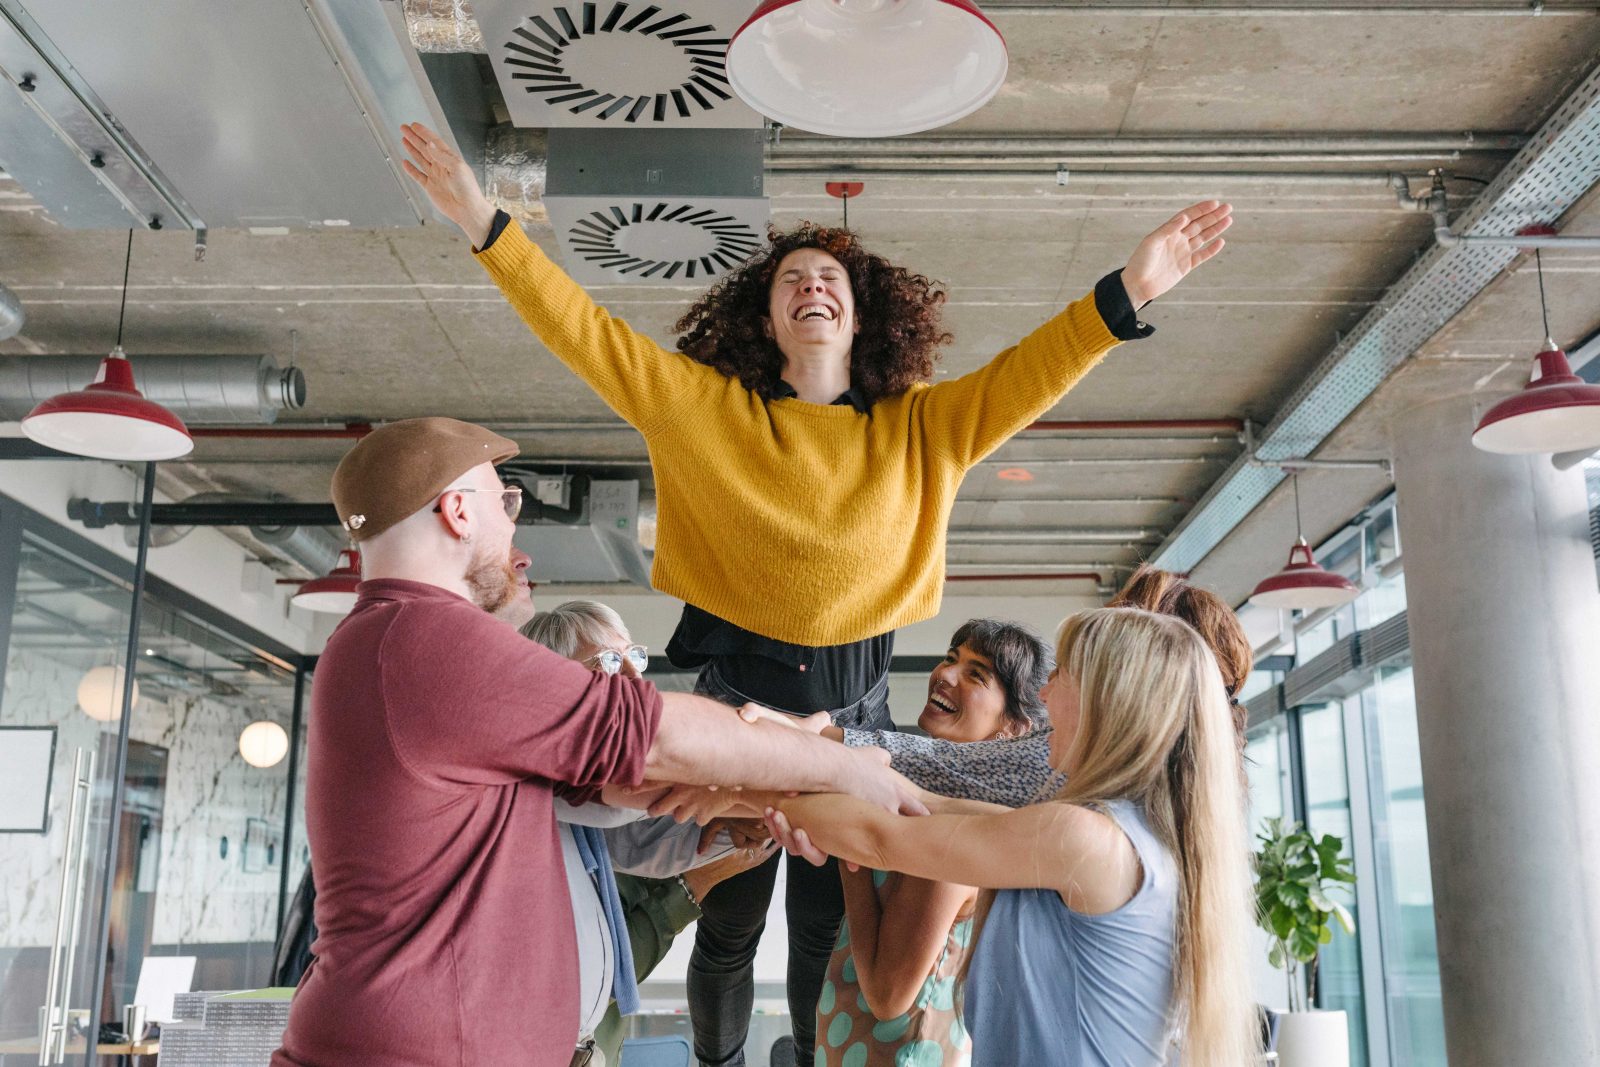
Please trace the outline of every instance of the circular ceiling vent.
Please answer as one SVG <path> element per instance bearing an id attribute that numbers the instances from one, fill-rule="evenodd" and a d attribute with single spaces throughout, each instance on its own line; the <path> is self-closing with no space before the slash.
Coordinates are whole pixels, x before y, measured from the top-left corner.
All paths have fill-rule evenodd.
<path id="1" fill-rule="evenodd" d="M 657 281 L 676 280 L 707 280 L 736 267 L 759 248 L 762 239 L 750 222 L 692 203 L 636 201 L 589 212 L 575 219 L 566 231 L 566 247 L 595 268 L 620 276 Z"/>
<path id="2" fill-rule="evenodd" d="M 729 102 L 737 103 L 727 82 L 725 63 L 729 33 L 704 19 L 670 8 L 614 0 L 608 3 L 572 3 L 522 17 L 504 41 L 500 57 L 513 83 L 549 108 L 608 124 L 667 125 L 699 119 Z"/>

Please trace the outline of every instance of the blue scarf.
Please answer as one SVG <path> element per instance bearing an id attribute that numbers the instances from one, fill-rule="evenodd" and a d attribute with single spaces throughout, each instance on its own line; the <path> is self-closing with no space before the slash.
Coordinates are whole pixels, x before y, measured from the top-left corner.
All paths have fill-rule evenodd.
<path id="1" fill-rule="evenodd" d="M 621 1015 L 631 1015 L 639 1010 L 639 992 L 633 964 L 631 945 L 606 841 L 600 828 L 572 824 L 571 829 L 583 867 L 594 881 L 611 935 L 615 960 L 612 993 Z"/>

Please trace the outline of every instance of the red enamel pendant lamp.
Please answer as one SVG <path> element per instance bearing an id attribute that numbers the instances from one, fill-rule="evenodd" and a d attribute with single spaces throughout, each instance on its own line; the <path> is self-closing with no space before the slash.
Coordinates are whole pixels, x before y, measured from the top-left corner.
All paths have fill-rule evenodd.
<path id="1" fill-rule="evenodd" d="M 993 97 L 1005 80 L 1009 57 L 1001 34 L 971 0 L 764 0 L 733 36 L 727 51 L 727 73 L 732 88 L 752 109 L 785 126 L 809 132 L 844 137 L 882 137 L 909 134 L 937 128 L 971 114 Z"/>
<path id="2" fill-rule="evenodd" d="M 360 559 L 358 551 L 352 548 L 341 551 L 337 565 L 327 575 L 305 582 L 290 600 L 292 605 L 314 612 L 347 615 L 356 604 L 358 586 L 362 580 L 360 570 Z"/>
<path id="3" fill-rule="evenodd" d="M 131 264 L 132 233 L 130 229 L 116 346 L 101 364 L 93 382 L 82 389 L 54 396 L 38 404 L 21 421 L 22 432 L 35 442 L 58 451 L 98 459 L 131 462 L 170 460 L 190 453 L 194 442 L 182 420 L 167 408 L 144 397 L 136 387 L 131 365 L 124 354 L 121 344 L 125 313 L 128 268 Z"/>
<path id="4" fill-rule="evenodd" d="M 1565 354 L 1551 339 L 1539 249 L 1534 249 L 1541 309 L 1546 336 L 1545 349 L 1536 355 L 1533 373 L 1522 391 L 1496 403 L 1482 416 L 1472 437 L 1473 445 L 1485 451 L 1506 454 L 1579 453 L 1600 449 L 1600 385 L 1591 384 L 1573 374 Z"/>
<path id="5" fill-rule="evenodd" d="M 1360 595 L 1359 588 L 1343 576 L 1329 572 L 1316 563 L 1301 530 L 1297 474 L 1290 474 L 1293 480 L 1297 533 L 1297 541 L 1291 548 L 1287 562 L 1283 569 L 1259 583 L 1250 596 L 1249 603 L 1265 608 L 1310 611 L 1349 603 Z"/>

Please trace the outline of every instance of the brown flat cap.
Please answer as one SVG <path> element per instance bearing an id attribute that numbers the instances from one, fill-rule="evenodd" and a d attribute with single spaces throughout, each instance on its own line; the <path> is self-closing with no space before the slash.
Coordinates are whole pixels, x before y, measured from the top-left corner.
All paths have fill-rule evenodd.
<path id="1" fill-rule="evenodd" d="M 331 493 L 340 522 L 352 540 L 358 542 L 377 535 L 421 509 L 466 471 L 484 462 L 498 464 L 518 454 L 516 443 L 478 426 L 450 418 L 430 417 L 404 420 L 382 426 L 359 441 L 340 462 L 333 475 Z"/>

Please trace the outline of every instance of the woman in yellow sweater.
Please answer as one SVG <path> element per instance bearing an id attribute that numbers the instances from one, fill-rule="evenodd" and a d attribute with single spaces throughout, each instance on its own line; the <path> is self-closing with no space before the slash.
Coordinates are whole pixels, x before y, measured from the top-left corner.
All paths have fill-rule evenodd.
<path id="1" fill-rule="evenodd" d="M 702 667 L 700 690 L 734 703 L 753 702 L 795 713 L 829 710 L 840 726 L 884 727 L 893 630 L 937 613 L 944 581 L 945 530 L 958 487 L 969 469 L 1053 405 L 1117 343 L 1150 334 L 1135 312 L 1221 250 L 1232 209 L 1212 200 L 1180 212 L 1139 244 L 1126 266 L 978 371 L 930 385 L 936 349 L 948 340 L 936 320 L 941 291 L 861 248 L 852 233 L 807 225 L 784 235 L 718 283 L 680 322 L 679 352 L 669 352 L 602 309 L 485 199 L 470 168 L 435 132 L 413 123 L 403 127 L 407 172 L 472 242 L 480 262 L 545 345 L 644 437 L 651 458 L 659 512 L 653 585 L 687 604 L 668 653 L 678 665 Z M 776 870 L 775 861 L 721 885 L 705 901 L 688 983 L 698 1057 L 705 1064 L 740 1064 L 753 993 L 752 964 Z M 802 1061 L 809 1064 L 815 1004 L 844 905 L 834 871 L 790 863 L 790 1004 Z"/>

